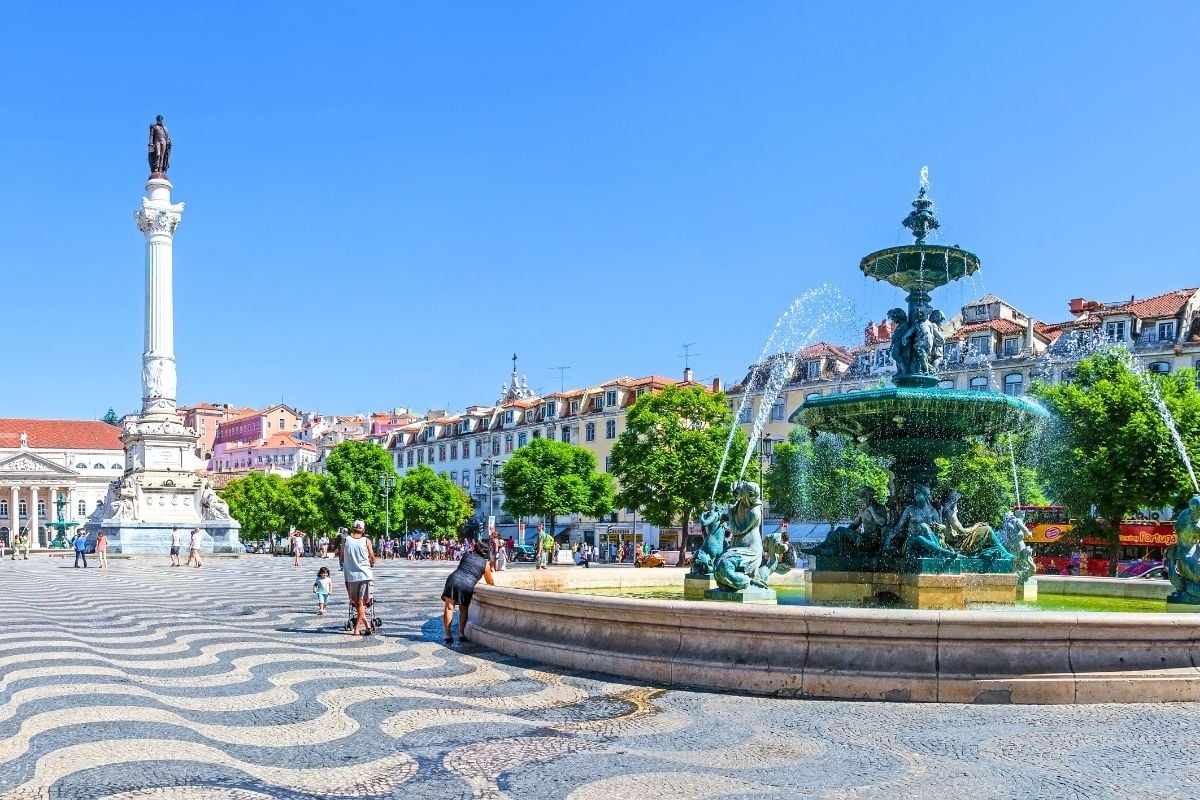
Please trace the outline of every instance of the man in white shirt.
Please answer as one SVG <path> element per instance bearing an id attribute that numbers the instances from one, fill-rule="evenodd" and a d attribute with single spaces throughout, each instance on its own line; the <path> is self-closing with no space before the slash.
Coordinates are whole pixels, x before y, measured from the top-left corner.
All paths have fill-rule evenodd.
<path id="1" fill-rule="evenodd" d="M 202 567 L 201 554 L 200 550 L 201 546 L 201 529 L 197 527 L 192 530 L 189 543 L 189 554 L 186 565 L 191 566 L 194 559 L 196 568 Z"/>
<path id="2" fill-rule="evenodd" d="M 176 567 L 181 566 L 180 560 L 181 536 L 177 527 L 172 527 L 171 544 L 170 550 L 171 566 Z"/>

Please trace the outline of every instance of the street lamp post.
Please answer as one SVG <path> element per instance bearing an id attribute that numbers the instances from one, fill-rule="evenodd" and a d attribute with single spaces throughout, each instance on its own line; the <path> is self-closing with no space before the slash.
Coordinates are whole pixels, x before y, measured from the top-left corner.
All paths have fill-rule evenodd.
<path id="1" fill-rule="evenodd" d="M 394 489 L 396 485 L 396 479 L 395 475 L 384 474 L 380 476 L 379 483 L 382 492 L 385 498 L 385 539 L 390 539 L 390 494 Z"/>
<path id="2" fill-rule="evenodd" d="M 770 434 L 763 433 L 758 443 L 759 461 L 759 482 L 760 492 L 763 491 L 764 473 L 764 462 L 768 454 L 768 450 L 770 446 L 775 440 Z"/>
<path id="3" fill-rule="evenodd" d="M 484 523 L 486 528 L 488 521 L 492 515 L 493 501 L 493 491 L 495 471 L 497 464 L 490 456 L 481 462 L 481 477 L 480 484 L 487 492 L 486 498 L 487 502 L 484 515 Z M 490 535 L 490 529 L 486 532 Z"/>

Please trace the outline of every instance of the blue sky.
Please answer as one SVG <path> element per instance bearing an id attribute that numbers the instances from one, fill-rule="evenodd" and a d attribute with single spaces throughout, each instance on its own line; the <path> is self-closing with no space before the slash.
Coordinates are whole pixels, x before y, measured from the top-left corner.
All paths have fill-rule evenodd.
<path id="1" fill-rule="evenodd" d="M 0 35 L 0 67 L 6 86 L 0 141 L 0 259 L 4 273 L 5 416 L 85 417 L 139 406 L 144 243 L 131 218 L 146 179 L 145 132 L 155 113 L 164 113 L 175 143 L 171 177 L 187 211 L 176 237 L 176 342 L 181 400 L 263 404 L 283 399 L 302 408 L 345 413 L 402 405 L 423 409 L 491 402 L 516 350 L 534 388 L 557 389 L 560 364 L 572 386 L 628 374 L 679 374 L 683 342 L 694 342 L 696 376 L 738 379 L 791 299 L 828 278 L 854 299 L 858 315 L 880 317 L 901 295 L 858 274 L 862 254 L 907 240 L 900 223 L 927 163 L 945 240 L 978 252 L 985 266 L 978 280 L 934 294 L 945 309 L 990 290 L 1038 318 L 1061 320 L 1073 295 L 1108 300 L 1195 285 L 1197 83 L 1194 45 L 1200 6 L 1186 3 L 640 3 L 425 4 L 389 3 L 24 4 L 8 7 Z"/>

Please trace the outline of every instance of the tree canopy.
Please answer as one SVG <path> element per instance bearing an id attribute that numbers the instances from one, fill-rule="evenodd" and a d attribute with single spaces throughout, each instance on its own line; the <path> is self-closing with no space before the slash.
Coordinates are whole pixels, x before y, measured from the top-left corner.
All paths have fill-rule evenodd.
<path id="1" fill-rule="evenodd" d="M 499 471 L 499 484 L 504 495 L 504 511 L 515 516 L 538 516 L 552 523 L 555 516 L 579 513 L 596 518 L 612 511 L 615 491 L 612 475 L 597 471 L 595 455 L 580 446 L 539 437 L 515 452 Z"/>
<path id="2" fill-rule="evenodd" d="M 106 423 L 115 426 L 119 424 L 119 418 L 115 411 L 111 406 L 108 409 L 100 420 Z"/>
<path id="3" fill-rule="evenodd" d="M 1036 383 L 1032 391 L 1055 415 L 1050 432 L 1045 437 L 1039 471 L 1051 496 L 1087 526 L 1104 532 L 1110 545 L 1110 570 L 1115 570 L 1119 545 L 1118 531 L 1121 520 L 1140 508 L 1181 507 L 1193 489 L 1177 449 L 1144 381 L 1152 382 L 1173 416 L 1188 451 L 1193 458 L 1200 452 L 1200 394 L 1196 390 L 1194 370 L 1186 369 L 1167 375 L 1140 376 L 1131 369 L 1128 355 L 1114 351 L 1097 354 L 1078 363 L 1074 381 L 1050 385 Z"/>
<path id="4" fill-rule="evenodd" d="M 997 525 L 1007 511 L 1011 510 L 1017 501 L 1017 492 L 1014 488 L 1012 460 L 1006 446 L 997 451 L 992 450 L 980 443 L 975 443 L 967 453 L 957 457 L 937 459 L 939 486 L 957 488 L 961 495 L 958 507 L 960 518 L 966 523 L 982 522 Z M 1022 457 L 1017 465 L 1020 499 L 1023 504 L 1038 505 L 1046 503 L 1037 471 Z"/>
<path id="5" fill-rule="evenodd" d="M 232 480 L 227 486 L 217 493 L 229 504 L 231 516 L 240 523 L 243 537 L 252 539 L 261 538 L 286 531 L 288 524 L 284 511 L 286 505 L 284 483 L 280 475 L 249 472 L 243 477 Z"/>
<path id="6" fill-rule="evenodd" d="M 437 473 L 425 464 L 409 470 L 398 483 L 395 502 L 401 504 L 409 531 L 420 530 L 434 537 L 455 536 L 474 511 L 468 494 L 448 478 Z"/>
<path id="7" fill-rule="evenodd" d="M 700 387 L 668 386 L 660 392 L 645 394 L 628 410 L 626 428 L 618 438 L 611 455 L 611 472 L 620 487 L 616 497 L 617 506 L 639 510 L 649 523 L 662 527 L 679 524 L 683 530 L 682 547 L 686 552 L 689 521 L 710 501 L 727 438 L 735 424 L 725 395 L 711 393 Z M 746 434 L 735 427 L 729 468 L 722 476 L 717 498 L 726 498 L 736 475 L 736 463 L 747 447 Z"/>
<path id="8" fill-rule="evenodd" d="M 887 497 L 888 489 L 888 474 L 884 460 L 867 455 L 845 437 L 824 432 L 812 437 L 805 429 L 797 428 L 790 433 L 788 442 L 775 446 L 774 462 L 766 478 L 767 490 L 771 511 L 787 518 L 827 522 L 831 524 L 850 518 L 860 509 L 862 487 L 872 486 L 881 500 Z"/>
<path id="9" fill-rule="evenodd" d="M 363 520 L 369 533 L 378 534 L 385 530 L 385 498 L 380 486 L 380 477 L 387 476 L 399 480 L 388 452 L 378 445 L 364 441 L 346 441 L 334 448 L 326 458 L 325 491 L 328 504 L 327 515 L 335 525 L 350 527 L 357 518 Z M 390 502 L 390 526 L 393 531 L 403 522 L 402 503 Z"/>
<path id="10" fill-rule="evenodd" d="M 318 534 L 327 529 L 329 525 L 324 487 L 324 482 L 321 476 L 306 472 L 299 472 L 282 482 L 282 512 L 286 524 L 309 533 Z"/>

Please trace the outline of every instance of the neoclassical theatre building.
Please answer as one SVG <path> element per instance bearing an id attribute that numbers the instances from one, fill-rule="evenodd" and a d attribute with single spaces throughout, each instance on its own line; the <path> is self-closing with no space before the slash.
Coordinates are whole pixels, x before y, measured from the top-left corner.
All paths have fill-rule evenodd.
<path id="1" fill-rule="evenodd" d="M 100 421 L 72 420 L 0 419 L 0 539 L 9 545 L 18 529 L 26 529 L 34 534 L 31 539 L 33 547 L 46 547 L 55 535 L 50 525 L 56 521 L 59 497 L 64 498 L 63 519 L 82 525 L 94 516 L 100 519 L 111 482 L 121 477 L 125 469 L 125 456 L 120 439 L 121 429 Z"/>

